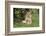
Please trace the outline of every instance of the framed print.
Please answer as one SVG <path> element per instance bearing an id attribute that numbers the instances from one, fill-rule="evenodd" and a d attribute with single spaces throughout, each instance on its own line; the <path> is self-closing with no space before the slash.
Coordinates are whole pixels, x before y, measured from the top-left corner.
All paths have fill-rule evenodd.
<path id="1" fill-rule="evenodd" d="M 29 2 L 25 2 L 13 1 L 6 1 L 5 4 L 6 4 L 5 7 L 5 19 L 6 29 L 5 27 L 6 31 L 5 30 L 7 36 L 8 35 L 12 35 L 25 34 L 31 34 L 44 33 L 45 31 L 45 4 L 43 3 L 37 3 Z"/>

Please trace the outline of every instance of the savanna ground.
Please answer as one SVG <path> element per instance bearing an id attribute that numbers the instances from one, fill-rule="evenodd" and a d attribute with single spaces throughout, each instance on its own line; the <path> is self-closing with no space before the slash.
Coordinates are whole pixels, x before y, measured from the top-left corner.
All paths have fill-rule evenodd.
<path id="1" fill-rule="evenodd" d="M 32 9 L 32 13 L 33 11 L 32 16 L 32 23 L 30 24 L 25 24 L 21 22 L 16 22 L 15 19 L 16 19 L 14 14 L 14 21 L 13 19 L 14 24 L 13 22 L 14 29 L 16 27 L 38 27 L 39 25 L 39 10 L 37 9 Z M 16 12 L 15 10 L 14 13 Z M 18 11 L 18 10 L 17 9 L 17 11 Z M 20 11 L 20 10 L 19 9 L 19 11 Z M 19 15 L 19 17 L 20 17 L 20 16 Z"/>

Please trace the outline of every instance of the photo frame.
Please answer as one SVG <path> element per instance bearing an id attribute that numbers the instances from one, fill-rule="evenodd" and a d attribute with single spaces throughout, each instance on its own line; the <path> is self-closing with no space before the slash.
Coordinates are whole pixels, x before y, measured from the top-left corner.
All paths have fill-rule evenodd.
<path id="1" fill-rule="evenodd" d="M 31 34 L 44 33 L 45 31 L 45 3 L 39 3 L 29 2 L 25 2 L 13 1 L 5 1 L 5 26 L 6 28 L 5 29 L 6 35 L 16 35 L 27 34 Z M 38 10 L 36 9 L 39 9 L 39 18 L 38 16 L 39 20 L 39 26 L 28 27 L 20 28 L 21 27 L 16 28 L 16 27 L 14 29 L 13 24 L 13 14 L 14 16 L 13 12 L 13 8 L 18 9 L 18 8 L 21 9 L 19 8 L 24 9 L 22 8 L 26 9 L 29 8 L 27 9 L 31 8 L 33 10 L 34 9 Z M 14 24 L 16 25 L 16 23 Z M 20 11 L 21 11 L 21 10 L 20 9 Z M 16 18 L 15 17 L 15 19 L 16 19 Z M 18 23 L 18 22 L 17 21 L 17 23 Z M 35 24 L 35 23 L 34 22 L 34 24 Z"/>

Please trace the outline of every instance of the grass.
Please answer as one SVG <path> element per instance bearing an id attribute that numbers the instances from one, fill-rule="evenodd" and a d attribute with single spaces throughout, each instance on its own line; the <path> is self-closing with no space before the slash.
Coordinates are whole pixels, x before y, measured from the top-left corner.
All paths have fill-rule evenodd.
<path id="1" fill-rule="evenodd" d="M 38 27 L 39 25 L 39 15 L 37 14 L 32 14 L 32 24 L 24 24 L 20 22 L 21 23 L 18 23 L 14 22 L 14 27 Z"/>

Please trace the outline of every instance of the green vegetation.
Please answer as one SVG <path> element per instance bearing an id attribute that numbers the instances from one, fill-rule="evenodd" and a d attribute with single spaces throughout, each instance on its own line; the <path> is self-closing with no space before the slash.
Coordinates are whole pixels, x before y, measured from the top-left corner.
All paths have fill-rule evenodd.
<path id="1" fill-rule="evenodd" d="M 14 24 L 13 22 L 14 27 L 38 27 L 39 25 L 39 9 L 29 9 L 17 8 L 12 9 L 15 11 L 13 11 L 14 13 L 14 18 L 13 16 L 14 20 L 13 19 Z M 21 22 L 21 21 L 25 19 L 25 15 L 27 12 L 27 11 L 31 10 L 32 12 L 31 11 L 32 15 L 32 24 L 25 24 Z"/>

